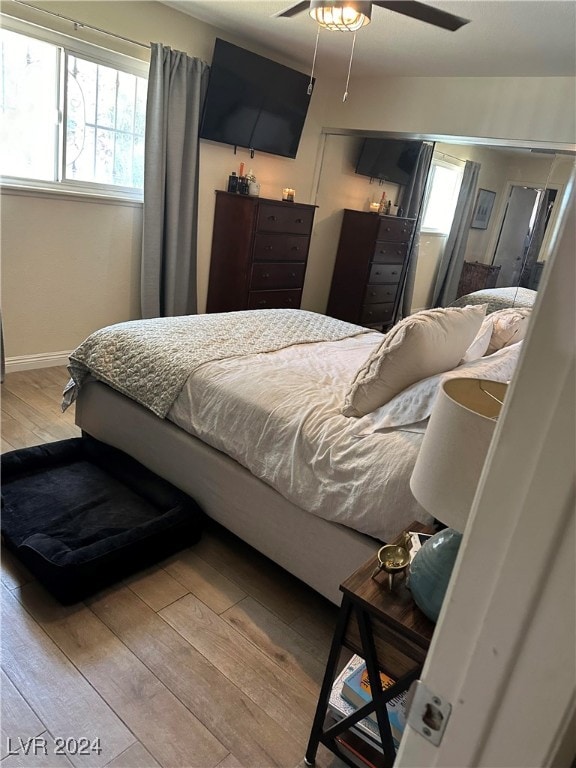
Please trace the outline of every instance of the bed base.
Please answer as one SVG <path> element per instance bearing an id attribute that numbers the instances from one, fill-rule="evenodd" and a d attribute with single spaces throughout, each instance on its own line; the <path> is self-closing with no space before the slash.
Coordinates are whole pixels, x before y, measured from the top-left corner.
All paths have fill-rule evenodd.
<path id="1" fill-rule="evenodd" d="M 339 606 L 341 600 L 340 583 L 378 550 L 381 542 L 342 525 L 330 522 L 304 511 L 286 499 L 231 458 L 191 436 L 169 421 L 160 419 L 148 410 L 100 382 L 92 381 L 83 386 L 76 402 L 76 423 L 86 433 L 131 455 L 138 461 L 194 498 L 206 514 L 334 603 Z"/>

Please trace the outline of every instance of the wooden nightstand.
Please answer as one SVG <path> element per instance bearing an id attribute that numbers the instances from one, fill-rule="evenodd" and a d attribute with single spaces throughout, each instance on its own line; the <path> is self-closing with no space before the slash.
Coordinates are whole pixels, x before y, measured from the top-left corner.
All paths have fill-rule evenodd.
<path id="1" fill-rule="evenodd" d="M 374 556 L 340 585 L 343 597 L 305 758 L 306 764 L 313 765 L 320 742 L 350 765 L 355 765 L 340 748 L 335 738 L 372 712 L 376 713 L 384 753 L 383 766 L 392 766 L 396 754 L 385 703 L 406 690 L 420 674 L 435 626 L 416 606 L 403 580 L 396 587 L 394 593 L 386 590 L 384 573 L 371 578 L 378 559 Z M 329 699 L 342 648 L 347 648 L 365 659 L 374 700 L 357 710 L 354 714 L 325 727 Z M 397 681 L 394 685 L 383 692 L 380 684 L 379 669 Z M 435 531 L 415 522 L 406 530 L 430 533 Z M 403 534 L 393 543 L 402 543 Z"/>

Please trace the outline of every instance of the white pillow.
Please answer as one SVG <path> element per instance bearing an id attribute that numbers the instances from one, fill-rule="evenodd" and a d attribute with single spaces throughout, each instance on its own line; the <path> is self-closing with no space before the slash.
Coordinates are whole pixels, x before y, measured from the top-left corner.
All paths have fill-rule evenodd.
<path id="1" fill-rule="evenodd" d="M 486 354 L 491 341 L 493 330 L 493 322 L 490 315 L 483 320 L 481 327 L 472 343 L 468 348 L 462 359 L 461 363 L 471 362 L 478 359 Z"/>
<path id="2" fill-rule="evenodd" d="M 493 330 L 490 342 L 486 354 L 489 355 L 500 349 L 523 340 L 527 331 L 532 308 L 520 308 L 513 307 L 504 309 L 491 313 L 487 319 L 491 319 L 493 324 Z"/>
<path id="3" fill-rule="evenodd" d="M 518 342 L 493 354 L 459 366 L 450 371 L 435 375 L 412 385 L 381 407 L 365 416 L 359 422 L 359 431 L 354 434 L 361 436 L 368 435 L 380 430 L 403 427 L 421 422 L 429 418 L 441 384 L 448 379 L 465 377 L 485 379 L 507 383 L 513 376 L 522 346 L 522 342 Z"/>
<path id="4" fill-rule="evenodd" d="M 358 371 L 352 384 L 346 395 L 342 412 L 344 416 L 362 416 L 385 404 L 398 393 L 420 380 L 456 367 L 478 332 L 485 314 L 486 304 L 461 308 L 443 308 L 421 311 L 404 319 L 391 330 Z"/>

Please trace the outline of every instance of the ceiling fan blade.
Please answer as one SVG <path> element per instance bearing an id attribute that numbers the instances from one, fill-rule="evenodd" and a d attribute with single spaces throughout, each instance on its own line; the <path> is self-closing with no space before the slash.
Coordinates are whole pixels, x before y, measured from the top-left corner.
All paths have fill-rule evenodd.
<path id="1" fill-rule="evenodd" d="M 305 0 L 290 7 L 283 11 L 277 13 L 273 15 L 275 18 L 284 17 L 291 17 L 300 13 L 308 9 L 309 5 L 310 5 L 309 0 Z"/>
<path id="2" fill-rule="evenodd" d="M 451 14 L 415 0 L 373 0 L 373 5 L 379 6 L 436 26 L 452 31 L 456 31 L 461 27 L 469 23 L 470 20 Z"/>

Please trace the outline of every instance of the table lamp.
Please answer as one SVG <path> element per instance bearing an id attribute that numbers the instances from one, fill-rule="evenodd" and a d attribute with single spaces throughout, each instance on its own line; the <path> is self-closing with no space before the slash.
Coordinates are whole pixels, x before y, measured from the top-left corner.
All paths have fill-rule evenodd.
<path id="1" fill-rule="evenodd" d="M 410 487 L 417 501 L 439 521 L 449 527 L 432 536 L 415 555 L 410 565 L 408 583 L 415 603 L 433 621 L 437 621 L 486 456 L 507 388 L 504 383 L 472 378 L 457 378 L 444 381 L 434 405 L 410 482 Z"/>

